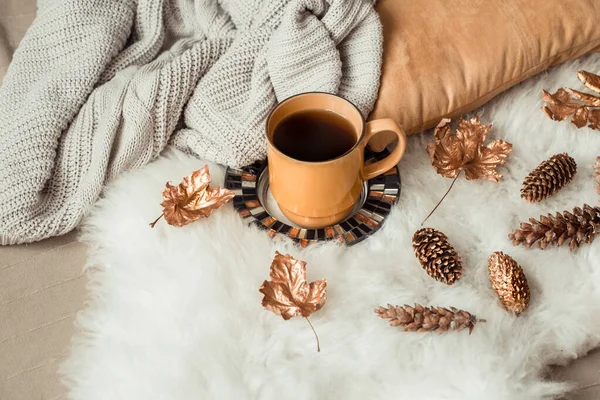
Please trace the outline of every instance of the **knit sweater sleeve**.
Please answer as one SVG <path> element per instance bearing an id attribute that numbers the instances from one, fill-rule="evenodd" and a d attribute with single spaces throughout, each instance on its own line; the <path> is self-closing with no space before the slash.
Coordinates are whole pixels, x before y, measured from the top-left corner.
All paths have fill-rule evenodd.
<path id="1" fill-rule="evenodd" d="M 11 214 L 11 205 L 18 204 L 20 208 L 31 207 L 51 176 L 61 133 L 66 129 L 93 90 L 106 66 L 121 51 L 129 37 L 135 14 L 135 0 L 53 0 L 40 2 L 37 17 L 15 53 L 0 90 L 0 208 Z M 0 225 L 3 219 L 10 220 L 12 215 L 1 215 Z M 12 242 L 18 240 L 4 238 L 1 242 Z M 0 226 L 4 231 L 8 228 Z"/>
<path id="2" fill-rule="evenodd" d="M 332 0 L 327 3 L 321 0 L 297 0 L 290 3 L 282 17 L 282 21 L 269 40 L 267 57 L 269 73 L 278 101 L 283 100 L 298 93 L 316 91 L 335 93 L 355 104 L 366 118 L 374 105 L 379 85 L 382 57 L 383 36 L 381 23 L 369 0 L 357 0 L 350 2 L 343 0 Z"/>
<path id="3" fill-rule="evenodd" d="M 240 166 L 265 157 L 266 147 L 264 124 L 270 110 L 283 98 L 304 91 L 323 91 L 335 93 L 353 102 L 366 115 L 373 105 L 378 88 L 381 63 L 381 24 L 369 0 L 40 0 L 37 18 L 18 49 L 0 91 L 0 245 L 35 241 L 66 232 L 75 227 L 99 195 L 104 184 L 125 170 L 142 166 L 158 156 L 167 141 L 185 151 L 218 163 Z"/>

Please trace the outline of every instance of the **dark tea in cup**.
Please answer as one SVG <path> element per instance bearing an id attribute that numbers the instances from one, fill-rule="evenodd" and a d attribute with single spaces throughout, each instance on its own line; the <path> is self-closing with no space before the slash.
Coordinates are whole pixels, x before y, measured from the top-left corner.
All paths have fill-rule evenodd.
<path id="1" fill-rule="evenodd" d="M 358 141 L 356 130 L 350 121 L 333 111 L 321 109 L 309 109 L 295 112 L 285 117 L 276 127 L 273 136 L 273 142 L 276 148 L 286 155 L 299 161 L 312 162 L 320 162 L 334 159 L 348 152 Z"/>

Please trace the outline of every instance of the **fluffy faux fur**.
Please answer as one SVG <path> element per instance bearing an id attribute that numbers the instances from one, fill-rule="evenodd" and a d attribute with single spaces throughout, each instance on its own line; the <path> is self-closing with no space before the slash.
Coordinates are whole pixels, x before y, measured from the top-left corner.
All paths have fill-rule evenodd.
<path id="1" fill-rule="evenodd" d="M 463 260 L 463 278 L 452 288 L 433 280 L 422 270 L 411 249 L 411 236 L 451 182 L 435 173 L 424 150 L 431 134 L 412 136 L 401 164 L 402 198 L 382 230 L 352 249 L 330 244 L 302 250 L 285 241 L 273 242 L 261 231 L 245 226 L 230 205 L 206 219 L 178 229 L 161 222 L 152 230 L 147 225 L 160 214 L 161 192 L 167 180 L 177 181 L 205 163 L 171 150 L 153 164 L 123 176 L 107 188 L 104 196 L 86 222 L 84 238 L 90 245 L 91 284 L 89 305 L 78 318 L 86 333 L 75 341 L 71 357 L 62 367 L 73 399 L 175 399 L 300 399 L 549 399 L 567 390 L 569 384 L 544 380 L 547 365 L 566 362 L 600 344 L 600 244 L 595 243 L 570 253 L 567 247 L 542 250 L 513 247 L 506 235 L 527 218 L 588 203 L 597 206 L 599 197 L 594 189 L 593 162 L 600 153 L 600 132 L 551 121 L 540 111 L 542 87 L 553 91 L 560 86 L 579 87 L 575 74 L 578 69 L 600 71 L 600 54 L 559 67 L 522 84 L 480 110 L 481 121 L 495 124 L 489 139 L 503 138 L 515 146 L 501 172 L 505 178 L 499 183 L 461 180 L 427 224 L 446 233 Z M 322 352 L 316 353 L 313 333 L 302 317 L 286 321 L 262 308 L 259 287 L 267 277 L 275 249 L 308 261 L 308 279 L 328 279 L 328 303 L 311 318 L 320 337 Z M 466 331 L 440 335 L 433 333 L 404 333 L 373 314 L 374 307 L 387 304 L 417 303 L 463 308 L 488 321 L 477 325 L 470 336 Z M 511 255 L 523 266 L 531 289 L 530 309 L 517 318 L 503 309 L 491 287 L 487 271 L 487 257 L 498 249 Z M 579 163 L 576 178 L 558 194 L 538 204 L 527 204 L 519 196 L 520 184 L 529 171 L 549 156 L 566 151 Z M 223 171 L 211 164 L 215 184 L 222 182 Z"/>

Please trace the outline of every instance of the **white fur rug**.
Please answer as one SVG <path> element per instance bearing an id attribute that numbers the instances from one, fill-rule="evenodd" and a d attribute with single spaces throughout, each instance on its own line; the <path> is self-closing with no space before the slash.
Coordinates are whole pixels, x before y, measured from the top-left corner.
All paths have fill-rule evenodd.
<path id="1" fill-rule="evenodd" d="M 105 195 L 86 222 L 84 238 L 91 244 L 90 265 L 94 267 L 88 308 L 80 314 L 79 321 L 88 334 L 77 339 L 71 357 L 62 367 L 73 399 L 195 399 L 527 399 L 550 398 L 568 389 L 567 384 L 544 380 L 546 365 L 566 362 L 600 344 L 600 241 L 570 254 L 568 247 L 542 250 L 513 247 L 506 235 L 530 216 L 599 202 L 593 179 L 593 161 L 600 152 L 600 133 L 550 121 L 540 110 L 542 88 L 554 90 L 561 86 L 579 87 L 575 74 L 578 69 L 600 71 L 600 54 L 552 70 L 525 83 L 482 109 L 481 121 L 495 124 L 489 139 L 502 138 L 515 145 L 502 172 L 506 178 L 499 183 L 459 179 L 453 191 L 427 224 L 445 232 L 465 262 L 463 278 L 453 288 L 432 280 L 419 266 L 411 246 L 411 236 L 451 182 L 433 172 L 424 148 L 431 134 L 410 137 L 408 152 L 400 164 L 403 184 L 400 202 L 381 231 L 356 247 L 346 248 L 332 244 L 300 250 L 287 242 L 272 242 L 264 232 L 245 226 L 229 204 L 210 218 L 179 229 L 160 222 L 154 230 L 147 225 L 160 214 L 161 192 L 167 179 L 178 183 L 183 176 L 204 165 L 202 161 L 171 151 L 152 164 L 123 176 L 106 189 Z M 267 277 L 275 249 L 308 261 L 308 280 L 328 278 L 328 304 L 310 318 L 321 339 L 322 353 L 316 353 L 313 333 L 302 317 L 286 321 L 262 308 L 259 287 Z M 472 333 L 404 333 L 373 314 L 374 307 L 387 304 L 417 303 L 463 308 L 488 321 L 477 325 Z M 486 258 L 497 249 L 512 255 L 523 267 L 533 293 L 529 310 L 518 318 L 504 311 L 489 283 Z M 579 170 L 573 182 L 555 196 L 537 205 L 526 204 L 518 195 L 525 174 L 549 156 L 566 151 L 577 160 Z M 221 182 L 224 173 L 211 164 L 214 182 Z"/>

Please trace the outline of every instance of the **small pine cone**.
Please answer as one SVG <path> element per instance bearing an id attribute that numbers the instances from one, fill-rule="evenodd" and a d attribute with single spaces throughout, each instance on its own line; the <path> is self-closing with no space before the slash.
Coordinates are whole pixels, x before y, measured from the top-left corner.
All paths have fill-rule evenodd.
<path id="1" fill-rule="evenodd" d="M 600 195 L 600 156 L 596 158 L 596 161 L 594 165 L 595 171 L 596 190 Z"/>
<path id="2" fill-rule="evenodd" d="M 393 306 L 389 303 L 387 308 L 379 306 L 375 309 L 375 313 L 382 318 L 386 319 L 390 319 L 390 326 L 402 326 L 404 331 L 412 331 L 423 332 L 427 331 L 444 332 L 451 330 L 458 330 L 469 329 L 469 333 L 471 333 L 476 323 L 486 321 L 475 318 L 477 317 L 465 311 L 450 307 L 450 309 L 441 307 L 425 307 L 417 304 L 413 307 L 407 305 L 401 306 Z"/>
<path id="3" fill-rule="evenodd" d="M 415 254 L 422 266 L 431 277 L 446 284 L 451 285 L 457 280 L 461 279 L 462 269 L 462 265 L 457 253 L 453 247 L 449 244 L 447 236 L 441 232 L 431 228 L 423 228 L 414 233 L 412 240 Z"/>
<path id="4" fill-rule="evenodd" d="M 573 250 L 583 244 L 588 244 L 592 242 L 596 234 L 600 232 L 600 207 L 594 207 L 584 204 L 583 209 L 578 207 L 574 208 L 572 213 L 567 211 L 554 215 L 541 216 L 539 220 L 532 218 L 529 219 L 529 223 L 521 223 L 520 228 L 513 231 L 508 236 L 512 241 L 513 245 L 517 246 L 522 244 L 529 249 L 535 243 L 539 241 L 539 248 L 544 249 L 549 245 L 554 245 L 561 246 L 564 242 L 568 241 L 570 250 Z"/>
<path id="5" fill-rule="evenodd" d="M 528 202 L 538 202 L 554 194 L 572 180 L 577 170 L 577 166 L 575 160 L 566 153 L 563 153 L 555 155 L 544 161 L 537 167 L 525 178 L 521 191 L 521 197 Z"/>
<path id="6" fill-rule="evenodd" d="M 530 298 L 530 291 L 528 286 L 526 277 L 522 269 L 512 257 L 501 252 L 495 252 L 488 258 L 488 270 L 492 286 L 499 298 L 503 306 L 508 310 L 513 312 L 517 315 L 525 311 L 528 306 Z"/>

